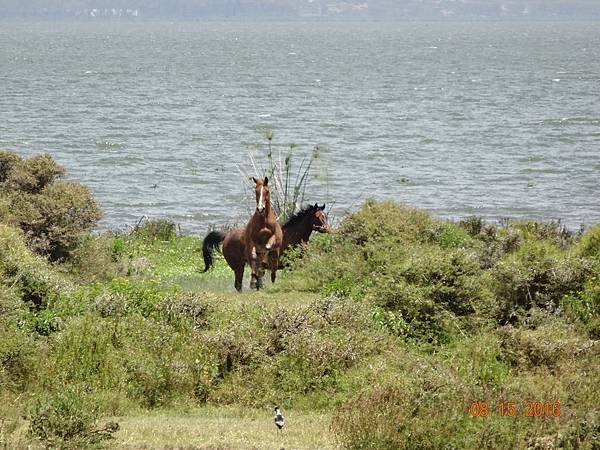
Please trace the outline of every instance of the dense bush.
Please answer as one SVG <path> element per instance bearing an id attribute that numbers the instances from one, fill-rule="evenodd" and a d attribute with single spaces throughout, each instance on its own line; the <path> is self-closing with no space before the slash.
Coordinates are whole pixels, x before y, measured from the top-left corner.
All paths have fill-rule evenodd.
<path id="1" fill-rule="evenodd" d="M 466 231 L 452 224 L 436 220 L 426 213 L 389 202 L 375 203 L 370 201 L 360 211 L 345 218 L 336 234 L 319 237 L 311 244 L 310 251 L 294 264 L 291 276 L 283 282 L 283 289 L 304 289 L 366 300 L 382 308 L 376 320 L 395 332 L 407 337 L 438 342 L 444 341 L 460 325 L 456 318 L 477 314 L 483 317 L 494 317 L 496 309 L 489 275 L 482 268 L 472 239 Z"/>
<path id="2" fill-rule="evenodd" d="M 482 396 L 482 391 L 472 387 L 453 373 L 441 366 L 431 364 L 424 360 L 419 361 L 409 357 L 405 362 L 413 371 L 405 370 L 394 383 L 373 386 L 340 406 L 335 413 L 330 428 L 343 448 L 383 450 L 418 449 L 509 448 L 519 448 L 518 442 L 523 438 L 523 431 L 516 433 L 514 429 L 520 418 L 512 418 L 512 423 L 493 413 L 484 418 L 473 418 L 468 413 L 470 403 Z"/>
<path id="3" fill-rule="evenodd" d="M 366 307 L 351 301 L 331 298 L 298 308 L 276 308 L 270 311 L 259 308 L 242 308 L 226 314 L 232 322 L 215 323 L 208 336 L 211 348 L 216 349 L 219 360 L 219 377 L 223 379 L 210 395 L 210 400 L 219 403 L 239 403 L 254 406 L 265 406 L 277 402 L 293 403 L 310 397 L 310 407 L 325 407 L 331 403 L 335 395 L 345 389 L 342 385 L 344 374 L 363 358 L 378 354 L 385 346 L 385 336 L 373 327 Z"/>
<path id="4" fill-rule="evenodd" d="M 11 152 L 3 151 L 0 154 L 0 222 L 19 227 L 24 231 L 28 244 L 33 250 L 54 260 L 65 259 L 76 247 L 82 236 L 94 227 L 101 215 L 99 208 L 88 188 L 78 183 L 58 180 L 66 173 L 49 155 L 40 155 L 25 159 Z"/>
<path id="5" fill-rule="evenodd" d="M 540 307 L 551 311 L 555 311 L 564 295 L 579 291 L 583 287 L 585 280 L 593 274 L 594 270 L 593 264 L 589 259 L 575 257 L 570 254 L 561 252 L 559 248 L 545 241 L 533 241 L 525 243 L 515 252 L 506 256 L 492 269 L 495 281 L 495 289 L 499 300 L 502 304 L 502 320 L 514 323 L 524 310 L 534 307 Z"/>
<path id="6" fill-rule="evenodd" d="M 138 224 L 133 230 L 134 236 L 143 239 L 153 241 L 151 240 L 170 241 L 175 238 L 177 234 L 177 227 L 175 223 L 169 220 L 163 219 L 157 219 L 153 220 L 148 220 L 142 224 Z"/>
<path id="7" fill-rule="evenodd" d="M 70 272 L 78 277 L 78 281 L 89 283 L 100 281 L 109 281 L 113 278 L 127 274 L 127 261 L 124 257 L 122 240 L 119 237 L 106 233 L 101 235 L 94 235 L 90 234 L 82 236 L 76 248 L 71 252 L 69 260 Z"/>
<path id="8" fill-rule="evenodd" d="M 35 438 L 41 441 L 44 446 L 51 448 L 83 448 L 109 438 L 118 428 L 118 423 L 108 423 L 102 428 L 96 427 L 100 415 L 98 405 L 92 395 L 79 386 L 73 386 L 38 398 L 30 412 L 30 434 Z"/>
<path id="9" fill-rule="evenodd" d="M 23 234 L 20 230 L 0 224 L 0 274 L 1 280 L 6 286 L 10 286 L 24 302 L 29 303 L 39 309 L 43 308 L 53 298 L 63 291 L 70 290 L 71 284 L 42 258 L 33 254 L 26 246 Z"/>
<path id="10" fill-rule="evenodd" d="M 583 257 L 595 258 L 596 260 L 600 262 L 600 225 L 596 225 L 590 229 L 581 236 L 579 241 L 576 247 L 577 254 Z"/>
<path id="11" fill-rule="evenodd" d="M 600 339 L 600 273 L 586 282 L 583 290 L 577 293 L 568 295 L 563 298 L 562 304 L 565 310 L 566 315 L 571 321 L 581 324 L 592 339 Z"/>
<path id="12" fill-rule="evenodd" d="M 543 368 L 544 370 L 555 371 L 559 366 L 573 362 L 591 349 L 590 342 L 573 332 L 572 328 L 562 325 L 558 320 L 545 320 L 533 329 L 515 328 L 511 326 L 503 327 L 499 330 L 503 359 L 517 369 L 522 370 L 537 368 Z"/>

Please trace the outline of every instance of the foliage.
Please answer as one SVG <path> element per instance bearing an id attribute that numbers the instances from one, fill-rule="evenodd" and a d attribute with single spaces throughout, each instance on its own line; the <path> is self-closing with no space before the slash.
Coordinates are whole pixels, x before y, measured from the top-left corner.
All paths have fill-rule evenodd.
<path id="1" fill-rule="evenodd" d="M 552 311 L 556 309 L 564 295 L 576 292 L 582 288 L 586 278 L 593 274 L 593 265 L 590 260 L 574 257 L 569 254 L 563 254 L 558 247 L 544 241 L 531 241 L 523 244 L 517 252 L 508 255 L 498 262 L 492 271 L 495 281 L 495 288 L 498 298 L 502 303 L 502 320 L 512 322 L 517 321 L 521 311 L 536 306 Z"/>
<path id="2" fill-rule="evenodd" d="M 108 281 L 116 277 L 125 275 L 127 272 L 127 262 L 124 257 L 124 245 L 123 240 L 119 237 L 107 233 L 100 235 L 84 235 L 80 240 L 78 245 L 71 253 L 69 260 L 70 272 L 77 277 L 80 282 L 91 283 L 102 281 Z"/>
<path id="3" fill-rule="evenodd" d="M 104 428 L 98 429 L 97 422 L 99 415 L 99 410 L 93 396 L 77 385 L 42 397 L 36 400 L 30 412 L 30 434 L 40 440 L 45 446 L 63 448 L 79 448 L 93 444 L 109 438 L 118 428 L 118 423 L 107 423 Z"/>
<path id="4" fill-rule="evenodd" d="M 596 339 L 600 339 L 600 274 L 598 274 L 586 281 L 583 290 L 577 293 L 567 295 L 563 298 L 562 302 L 567 318 L 574 322 L 582 325 L 591 338 Z"/>
<path id="5" fill-rule="evenodd" d="M 93 228 L 102 215 L 88 188 L 78 183 L 58 180 L 65 174 L 65 169 L 60 166 L 48 155 L 40 155 L 25 159 L 11 152 L 4 151 L 0 153 L 0 222 L 22 228 L 29 246 L 35 251 L 56 261 L 66 259 L 76 247 L 83 234 Z"/>
<path id="6" fill-rule="evenodd" d="M 148 220 L 142 225 L 138 224 L 133 230 L 133 235 L 143 240 L 152 241 L 156 240 L 165 241 L 172 241 L 177 235 L 177 227 L 175 223 L 169 220 L 163 219 L 157 219 L 153 220 Z"/>
<path id="7" fill-rule="evenodd" d="M 458 227 L 434 219 L 426 213 L 389 202 L 376 203 L 368 202 L 361 211 L 344 218 L 336 235 L 318 237 L 302 260 L 297 261 L 290 279 L 284 283 L 284 288 L 302 289 L 364 299 L 384 309 L 380 314 L 381 322 L 408 338 L 424 339 L 430 342 L 444 341 L 463 320 L 456 318 L 478 314 L 484 317 L 493 317 L 495 309 L 489 278 L 481 268 L 475 252 L 470 249 L 471 239 L 467 233 Z"/>
<path id="8" fill-rule="evenodd" d="M 200 239 L 173 234 L 173 226 L 142 226 L 134 233 L 90 235 L 81 240 L 67 264 L 50 264 L 27 247 L 22 230 L 0 224 L 0 397 L 8 405 L 0 411 L 0 445 L 17 448 L 37 443 L 51 448 L 101 446 L 99 437 L 109 435 L 114 426 L 98 426 L 100 418 L 138 413 L 148 418 L 154 408 L 187 411 L 191 408 L 257 408 L 252 415 L 278 404 L 288 409 L 319 412 L 322 422 L 332 418 L 331 432 L 345 448 L 541 448 L 550 444 L 567 448 L 591 448 L 598 434 L 597 383 L 591 375 L 598 372 L 598 270 L 594 228 L 583 235 L 563 239 L 554 227 L 513 224 L 502 228 L 473 219 L 457 224 L 439 220 L 424 212 L 392 203 L 369 202 L 359 211 L 344 218 L 336 232 L 315 236 L 273 287 L 261 292 L 231 293 L 231 273 L 221 258 L 212 273 L 198 276 Z M 497 410 L 487 418 L 473 418 L 468 412 L 473 401 L 485 401 L 494 406 L 507 401 L 560 401 L 564 414 L 554 418 L 500 417 Z"/>
<path id="9" fill-rule="evenodd" d="M 595 258 L 596 260 L 600 261 L 600 225 L 596 225 L 583 234 L 580 238 L 577 244 L 576 249 L 577 254 L 583 257 Z"/>
<path id="10" fill-rule="evenodd" d="M 69 290 L 71 285 L 62 275 L 58 273 L 42 258 L 33 254 L 26 246 L 23 234 L 20 230 L 0 224 L 0 275 L 2 282 L 13 289 L 23 301 L 37 308 L 42 308 L 61 291 Z"/>

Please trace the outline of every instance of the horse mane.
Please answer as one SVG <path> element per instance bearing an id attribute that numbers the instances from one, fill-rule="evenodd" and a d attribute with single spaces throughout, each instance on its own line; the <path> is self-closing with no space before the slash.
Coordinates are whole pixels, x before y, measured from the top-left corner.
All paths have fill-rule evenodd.
<path id="1" fill-rule="evenodd" d="M 309 205 L 292 215 L 285 223 L 282 227 L 284 229 L 295 225 L 301 222 L 308 214 L 312 212 L 313 208 L 314 207 Z"/>

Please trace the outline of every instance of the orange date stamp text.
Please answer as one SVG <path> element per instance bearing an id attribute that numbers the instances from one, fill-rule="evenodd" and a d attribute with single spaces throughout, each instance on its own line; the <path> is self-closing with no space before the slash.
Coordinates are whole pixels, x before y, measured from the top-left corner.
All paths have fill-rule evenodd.
<path id="1" fill-rule="evenodd" d="M 518 415 L 526 417 L 558 417 L 561 415 L 560 402 L 542 402 L 538 401 L 534 402 L 529 401 L 519 404 L 508 401 L 497 404 L 490 404 L 484 401 L 480 402 L 472 402 L 469 408 L 469 414 L 474 417 L 486 417 L 491 414 L 497 414 L 503 417 L 514 417 Z"/>

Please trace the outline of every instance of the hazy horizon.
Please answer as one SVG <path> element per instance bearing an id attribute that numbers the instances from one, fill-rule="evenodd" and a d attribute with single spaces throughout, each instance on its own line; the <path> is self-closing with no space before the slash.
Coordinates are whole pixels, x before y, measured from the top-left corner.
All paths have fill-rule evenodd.
<path id="1" fill-rule="evenodd" d="M 600 19 L 600 3 L 596 0 L 548 0 L 541 2 L 534 0 L 315 0 L 165 0 L 158 2 L 147 0 L 34 0 L 27 2 L 16 0 L 0 0 L 0 19 L 20 18 L 39 18 L 140 19 L 214 19 L 247 20 L 281 19 L 290 20 L 320 20 L 324 19 L 351 20 L 479 19 Z"/>

